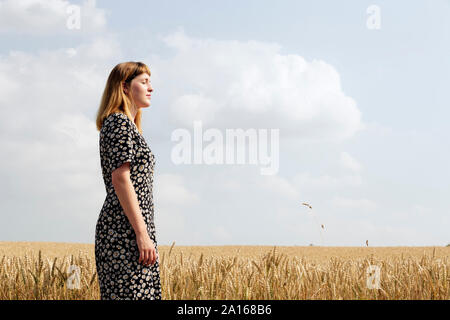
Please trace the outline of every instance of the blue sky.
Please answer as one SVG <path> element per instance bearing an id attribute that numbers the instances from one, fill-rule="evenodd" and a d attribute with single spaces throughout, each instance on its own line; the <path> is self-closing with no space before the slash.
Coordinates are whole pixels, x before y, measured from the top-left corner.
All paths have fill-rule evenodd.
<path id="1" fill-rule="evenodd" d="M 152 82 L 155 90 L 150 108 L 144 111 L 143 122 L 144 135 L 156 157 L 155 188 L 155 221 L 159 244 L 198 245 L 302 245 L 361 246 L 367 239 L 372 246 L 447 245 L 450 224 L 448 195 L 450 191 L 448 110 L 450 70 L 448 55 L 450 51 L 450 1 L 268 1 L 166 1 L 4 1 L 0 2 L 0 107 L 6 116 L 1 119 L 0 146 L 4 151 L 0 172 L 2 221 L 0 227 L 1 241 L 49 241 L 93 243 L 95 225 L 105 194 L 99 163 L 98 135 L 93 122 L 108 73 L 117 63 L 130 60 L 146 62 L 152 71 Z M 174 165 L 170 157 L 174 144 L 169 137 L 175 128 L 192 129 L 194 119 L 204 120 L 204 128 L 280 128 L 280 169 L 275 176 L 262 176 L 254 165 Z M 66 7 L 71 4 L 80 5 L 81 29 L 68 30 Z M 380 29 L 372 30 L 367 27 L 367 8 L 375 4 L 380 10 Z M 314 97 L 311 105 L 304 104 L 305 96 Z M 289 81 L 283 85 L 280 81 L 287 73 Z M 310 212 L 301 202 L 310 203 L 313 208 Z M 251 80 L 251 90 L 242 89 Z"/>

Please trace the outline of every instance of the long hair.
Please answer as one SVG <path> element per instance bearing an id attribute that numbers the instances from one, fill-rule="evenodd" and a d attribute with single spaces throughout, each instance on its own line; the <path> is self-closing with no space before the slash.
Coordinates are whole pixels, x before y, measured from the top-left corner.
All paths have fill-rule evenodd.
<path id="1" fill-rule="evenodd" d="M 110 73 L 105 86 L 96 118 L 96 126 L 98 131 L 100 131 L 103 124 L 104 119 L 113 113 L 120 112 L 128 116 L 135 124 L 141 134 L 142 134 L 141 121 L 141 108 L 137 111 L 135 119 L 132 118 L 130 111 L 132 104 L 132 98 L 131 93 L 129 96 L 124 93 L 123 88 L 123 84 L 126 83 L 130 84 L 135 77 L 143 73 L 147 73 L 150 77 L 151 73 L 147 65 L 141 62 L 135 62 L 131 61 L 121 63 L 115 66 Z"/>

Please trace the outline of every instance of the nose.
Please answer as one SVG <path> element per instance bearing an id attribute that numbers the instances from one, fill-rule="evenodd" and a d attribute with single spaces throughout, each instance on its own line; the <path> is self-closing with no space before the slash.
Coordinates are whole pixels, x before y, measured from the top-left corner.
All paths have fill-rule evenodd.
<path id="1" fill-rule="evenodd" d="M 153 89 L 151 85 L 148 86 L 148 91 L 151 92 L 153 91 Z"/>

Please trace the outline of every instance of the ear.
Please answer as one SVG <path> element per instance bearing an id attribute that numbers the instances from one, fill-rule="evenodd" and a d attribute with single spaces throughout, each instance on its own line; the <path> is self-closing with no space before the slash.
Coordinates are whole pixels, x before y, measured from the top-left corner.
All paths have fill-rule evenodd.
<path id="1" fill-rule="evenodd" d="M 128 94 L 128 88 L 126 83 L 124 81 L 122 84 L 123 92 L 126 94 Z"/>

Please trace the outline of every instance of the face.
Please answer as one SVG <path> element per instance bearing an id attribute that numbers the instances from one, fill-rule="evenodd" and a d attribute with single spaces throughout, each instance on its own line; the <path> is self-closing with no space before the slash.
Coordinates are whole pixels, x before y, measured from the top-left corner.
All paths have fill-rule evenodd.
<path id="1" fill-rule="evenodd" d="M 146 73 L 142 73 L 133 79 L 130 84 L 130 88 L 132 97 L 135 103 L 138 108 L 145 108 L 150 106 L 150 101 L 151 97 L 150 96 L 153 89 L 150 82 L 150 76 Z"/>

